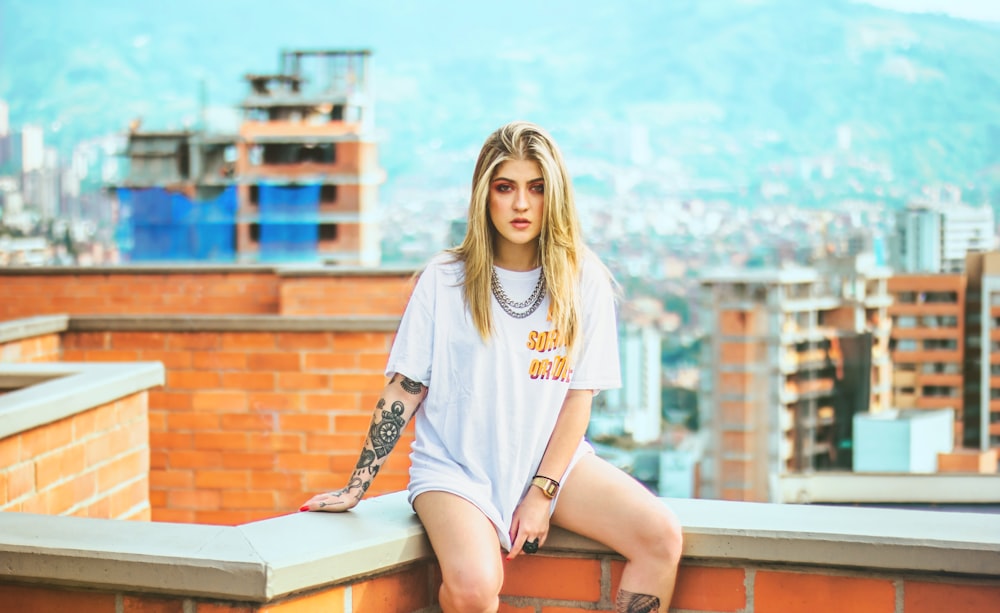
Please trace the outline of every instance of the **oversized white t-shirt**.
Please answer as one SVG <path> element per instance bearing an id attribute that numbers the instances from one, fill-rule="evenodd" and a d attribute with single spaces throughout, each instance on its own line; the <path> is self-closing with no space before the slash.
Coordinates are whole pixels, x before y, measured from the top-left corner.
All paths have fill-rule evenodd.
<path id="1" fill-rule="evenodd" d="M 387 377 L 396 372 L 426 385 L 429 393 L 415 415 L 415 439 L 411 449 L 409 500 L 426 491 L 445 491 L 464 497 L 478 507 L 494 523 L 503 548 L 510 550 L 509 531 L 514 510 L 527 490 L 541 460 L 568 389 L 612 389 L 620 386 L 615 305 L 610 281 L 595 255 L 588 253 L 583 262 L 581 282 L 582 325 L 579 356 L 571 365 L 548 316 L 549 294 L 535 312 L 522 320 L 511 317 L 492 299 L 495 333 L 487 343 L 482 340 L 462 299 L 463 264 L 444 253 L 433 258 L 418 279 L 398 329 L 386 368 Z M 513 271 L 496 269 L 505 293 L 515 302 L 525 301 L 534 288 L 541 270 Z M 593 449 L 583 438 L 566 474 L 553 477 L 565 483 L 575 460 Z"/>

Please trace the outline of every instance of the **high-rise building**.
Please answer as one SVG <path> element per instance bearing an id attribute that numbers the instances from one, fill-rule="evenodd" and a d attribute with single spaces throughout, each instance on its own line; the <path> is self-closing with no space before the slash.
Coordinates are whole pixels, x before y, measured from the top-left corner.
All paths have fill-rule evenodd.
<path id="1" fill-rule="evenodd" d="M 377 163 L 369 50 L 293 50 L 281 52 L 279 72 L 246 75 L 249 91 L 242 102 L 243 118 L 238 134 L 211 134 L 201 130 L 166 132 L 141 131 L 137 122 L 130 129 L 128 150 L 129 172 L 119 191 L 125 230 L 123 242 L 131 260 L 206 260 L 247 262 L 308 261 L 355 265 L 376 265 L 380 259 L 380 243 L 375 216 L 378 186 L 384 181 L 384 172 Z"/>
<path id="2" fill-rule="evenodd" d="M 889 290 L 895 300 L 889 311 L 892 319 L 891 347 L 894 366 L 893 386 L 895 406 L 901 409 L 954 409 L 956 416 L 954 439 L 956 448 L 972 452 L 984 452 L 1000 448 L 1000 252 L 968 252 L 962 273 L 898 274 L 889 278 Z"/>
<path id="3" fill-rule="evenodd" d="M 8 137 L 9 132 L 9 105 L 4 100 L 0 99 L 0 138 Z"/>
<path id="4" fill-rule="evenodd" d="M 965 339 L 962 434 L 963 447 L 981 451 L 992 449 L 1000 450 L 1000 251 L 986 253 L 969 253 L 966 265 L 967 287 L 965 311 Z"/>
<path id="5" fill-rule="evenodd" d="M 702 309 L 711 332 L 703 342 L 699 396 L 700 425 L 706 436 L 698 489 L 702 497 L 759 501 L 778 500 L 782 475 L 851 468 L 852 416 L 859 412 L 878 412 L 890 406 L 891 370 L 887 352 L 889 333 L 887 278 L 890 270 L 876 266 L 871 254 L 823 261 L 816 267 L 711 271 L 701 277 Z"/>
<path id="6" fill-rule="evenodd" d="M 897 230 L 894 266 L 899 272 L 914 273 L 937 273 L 960 272 L 964 269 L 966 253 L 970 251 L 987 251 L 996 247 L 997 241 L 993 209 L 987 206 L 977 207 L 962 203 L 958 192 L 954 189 L 943 197 L 937 195 L 932 199 L 912 203 L 897 215 Z"/>
<path id="7" fill-rule="evenodd" d="M 44 132 L 40 126 L 32 125 L 24 125 L 21 130 L 21 171 L 25 173 L 37 170 L 41 170 L 44 166 L 45 162 Z"/>
<path id="8" fill-rule="evenodd" d="M 892 325 L 890 346 L 893 364 L 893 407 L 900 409 L 954 409 L 956 422 L 955 443 L 960 447 L 963 406 L 963 363 L 966 292 L 967 280 L 963 273 L 909 273 L 892 275 L 888 281 L 889 292 L 894 300 L 889 309 Z"/>

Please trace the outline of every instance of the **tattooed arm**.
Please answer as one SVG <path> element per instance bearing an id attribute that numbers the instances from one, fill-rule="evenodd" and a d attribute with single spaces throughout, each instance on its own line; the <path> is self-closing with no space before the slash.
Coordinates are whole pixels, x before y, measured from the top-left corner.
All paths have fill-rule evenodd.
<path id="1" fill-rule="evenodd" d="M 386 386 L 373 414 L 372 420 L 359 459 L 347 485 L 339 490 L 314 496 L 301 507 L 299 511 L 321 511 L 342 512 L 354 507 L 362 498 L 387 457 L 398 441 L 406 425 L 426 396 L 427 387 L 396 373 Z"/>

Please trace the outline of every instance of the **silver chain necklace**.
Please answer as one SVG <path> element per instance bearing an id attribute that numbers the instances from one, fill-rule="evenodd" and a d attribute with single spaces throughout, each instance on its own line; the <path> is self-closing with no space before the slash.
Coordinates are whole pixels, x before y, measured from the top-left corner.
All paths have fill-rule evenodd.
<path id="1" fill-rule="evenodd" d="M 536 311 L 541 304 L 545 296 L 546 290 L 544 271 L 540 269 L 538 280 L 532 294 L 525 300 L 517 303 L 508 297 L 502 286 L 495 269 L 491 270 L 491 288 L 494 296 L 503 310 L 509 315 L 517 319 L 526 318 Z"/>

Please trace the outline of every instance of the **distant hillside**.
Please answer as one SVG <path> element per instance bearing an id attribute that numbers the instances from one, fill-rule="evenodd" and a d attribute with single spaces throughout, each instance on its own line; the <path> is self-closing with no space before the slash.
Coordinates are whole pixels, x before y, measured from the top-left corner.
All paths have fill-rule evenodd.
<path id="1" fill-rule="evenodd" d="M 507 2 L 500 11 L 494 3 L 287 0 L 282 2 L 220 0 L 161 3 L 6 0 L 0 3 L 0 97 L 10 102 L 12 124 L 41 123 L 63 148 L 82 138 L 121 130 L 138 115 L 147 127 L 176 127 L 197 117 L 200 84 L 204 82 L 214 118 L 238 103 L 244 92 L 243 74 L 276 69 L 279 49 L 293 47 L 372 47 L 377 85 L 377 121 L 383 141 L 381 156 L 394 185 L 465 185 L 477 145 L 491 128 L 514 117 L 531 118 L 551 128 L 580 168 L 641 164 L 678 177 L 676 190 L 697 190 L 706 185 L 753 193 L 767 176 L 804 181 L 803 159 L 833 156 L 857 168 L 861 181 L 875 173 L 904 193 L 937 181 L 960 183 L 978 197 L 1000 202 L 1000 32 L 996 27 L 937 16 L 899 14 L 841 0 L 648 0 L 588 5 L 566 0 Z"/>

